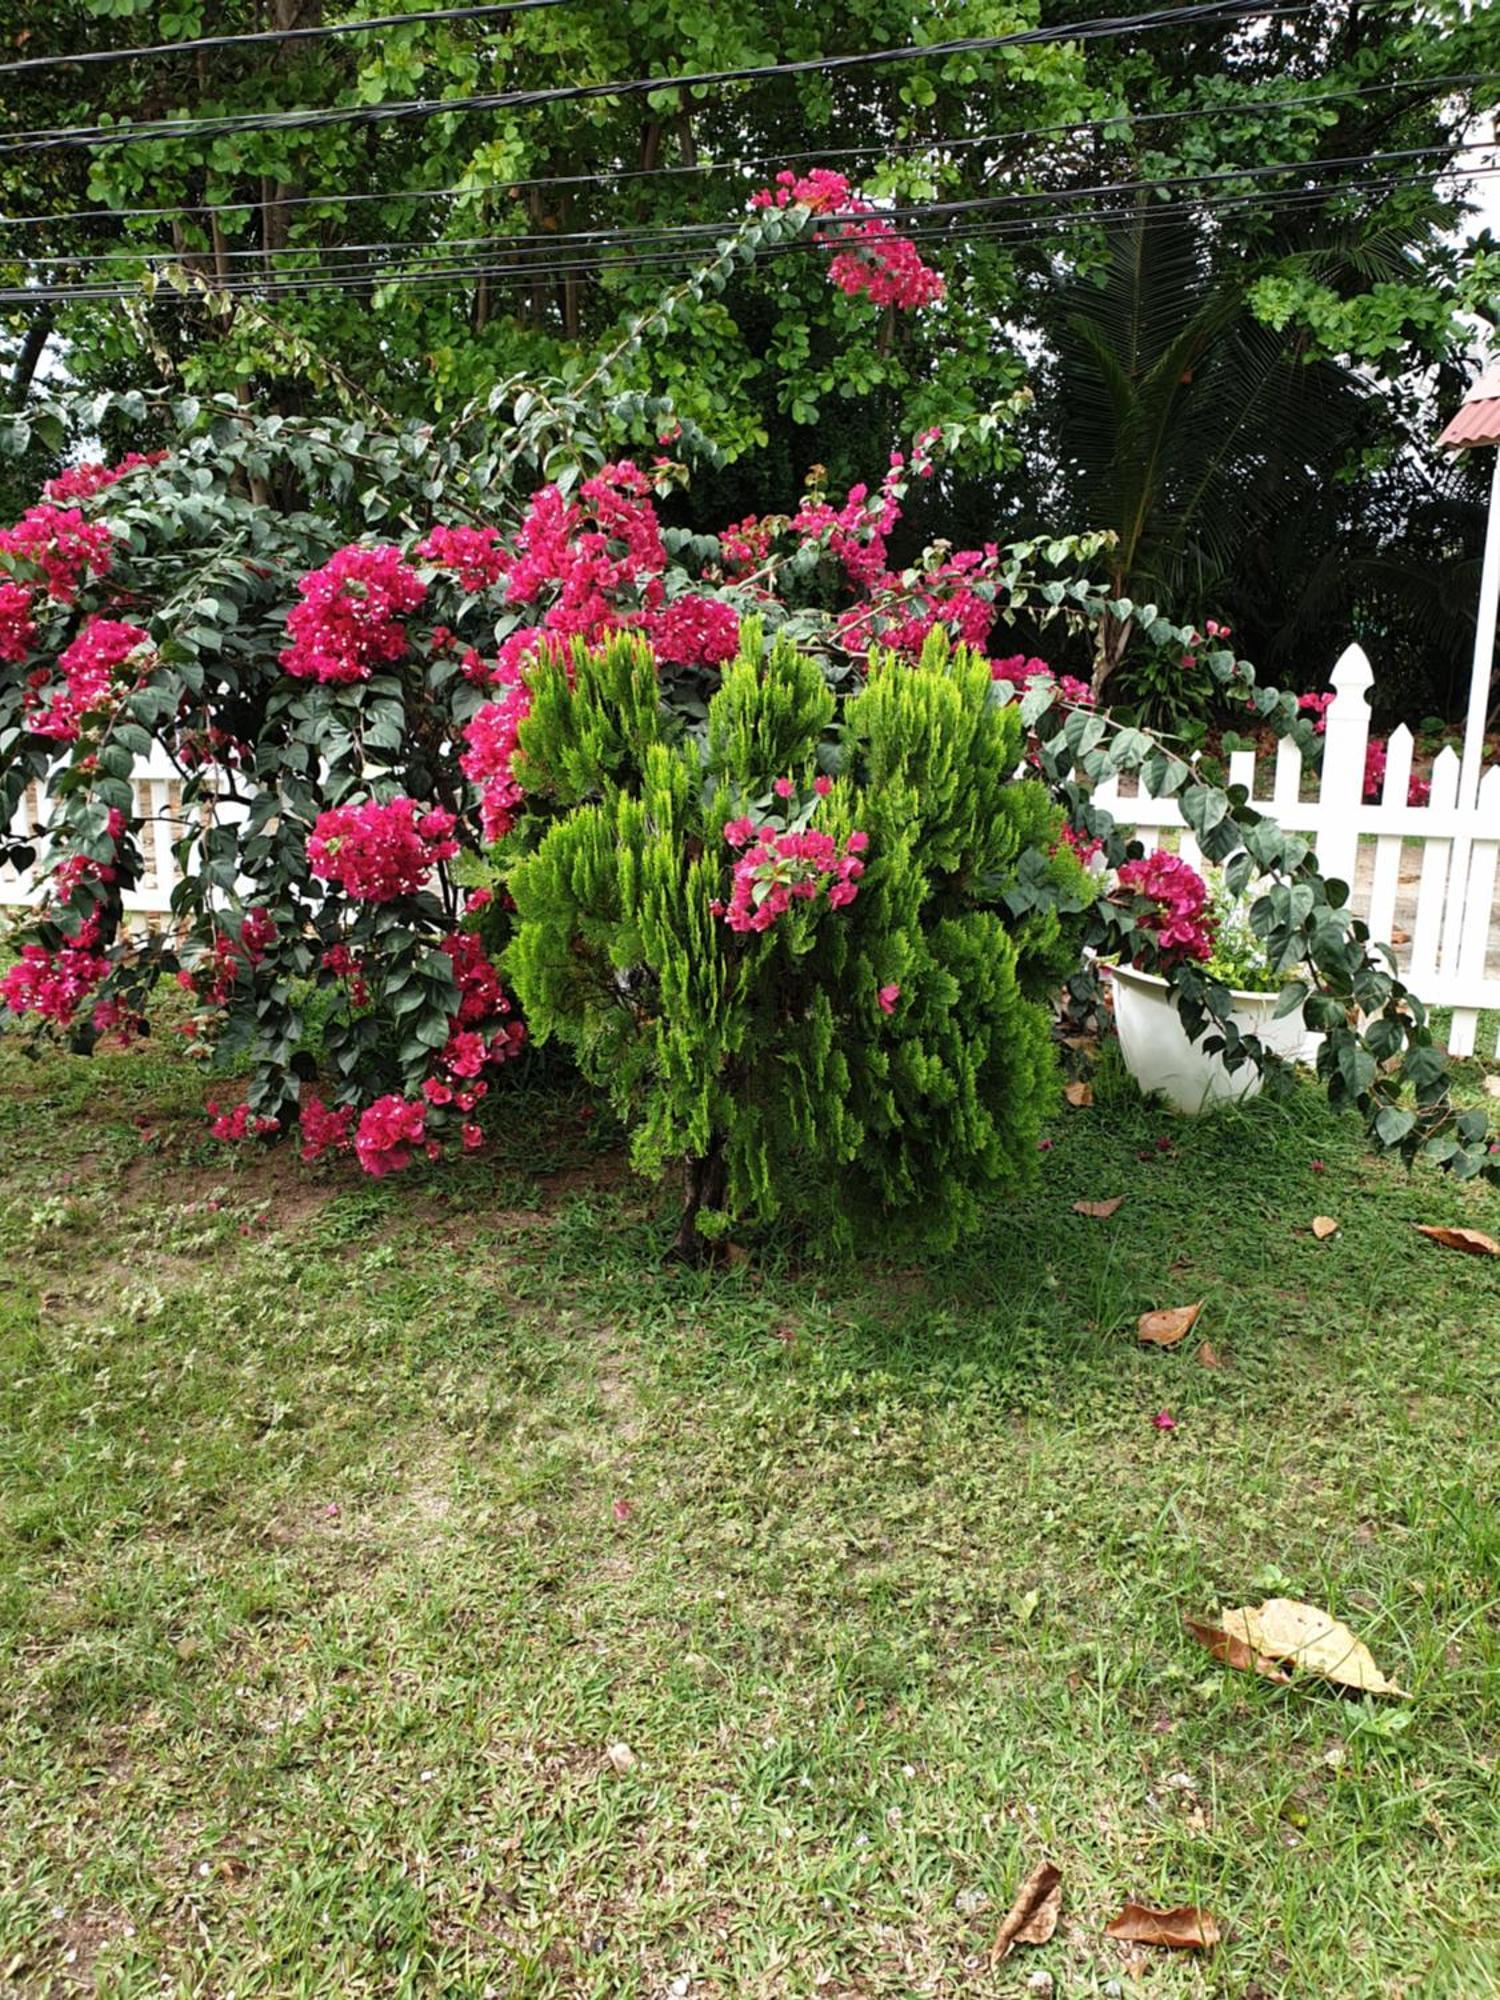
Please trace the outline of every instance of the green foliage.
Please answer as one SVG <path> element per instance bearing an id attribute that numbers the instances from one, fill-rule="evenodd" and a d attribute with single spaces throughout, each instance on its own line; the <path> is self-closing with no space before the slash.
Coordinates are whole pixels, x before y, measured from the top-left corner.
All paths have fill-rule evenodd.
<path id="1" fill-rule="evenodd" d="M 1030 1163 L 1054 1082 L 1047 1013 L 1038 997 L 1077 954 L 1077 918 L 1089 899 L 1088 881 L 1066 850 L 1052 856 L 1061 822 L 1040 784 L 1014 776 L 1022 745 L 1019 711 L 994 703 L 986 663 L 931 643 L 920 666 L 879 659 L 830 740 L 834 702 L 818 665 L 781 639 L 764 656 L 754 629 L 709 705 L 705 731 L 667 741 L 659 716 L 640 703 L 622 731 L 627 695 L 649 672 L 639 641 L 620 638 L 594 657 L 543 668 L 521 740 L 529 786 L 562 814 L 507 878 L 518 912 L 507 964 L 537 1039 L 562 1039 L 632 1130 L 632 1159 L 645 1174 L 688 1162 L 688 1249 L 699 1205 L 752 1221 L 794 1210 L 840 1239 L 860 1235 L 932 1245 L 952 1242 L 984 1194 L 1017 1181 Z M 773 781 L 790 777 L 815 826 L 843 846 L 859 831 L 868 835 L 868 867 L 850 904 L 797 899 L 762 933 L 736 933 L 722 918 L 736 851 L 725 841 L 725 821 L 774 810 Z M 1011 915 L 1006 893 L 1041 869 L 1054 891 L 1049 907 Z M 821 759 L 839 772 L 822 797 L 811 786 Z"/>

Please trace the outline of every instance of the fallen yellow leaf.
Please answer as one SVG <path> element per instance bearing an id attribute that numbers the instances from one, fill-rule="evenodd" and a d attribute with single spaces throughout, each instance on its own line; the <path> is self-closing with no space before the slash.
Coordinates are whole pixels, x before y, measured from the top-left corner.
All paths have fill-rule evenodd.
<path id="1" fill-rule="evenodd" d="M 1187 1306 L 1153 1311 L 1142 1315 L 1138 1323 L 1138 1338 L 1143 1342 L 1164 1347 L 1175 1346 L 1182 1341 L 1195 1324 L 1202 1310 L 1204 1301 L 1200 1301 Z"/>
<path id="2" fill-rule="evenodd" d="M 1061 1899 L 1061 1871 L 1053 1864 L 1044 1860 L 1033 1868 L 1021 1886 L 1011 1908 L 1001 1925 L 991 1952 L 991 1964 L 998 1963 L 1019 1943 L 1038 1945 L 1046 1943 L 1055 1932 L 1060 1913 Z"/>
<path id="3" fill-rule="evenodd" d="M 1121 1196 L 1097 1201 L 1080 1200 L 1073 1204 L 1073 1211 L 1078 1214 L 1099 1219 L 1106 1219 L 1114 1214 L 1123 1204 L 1125 1197 Z"/>
<path id="4" fill-rule="evenodd" d="M 1500 1243 L 1480 1231 L 1457 1227 L 1418 1225 L 1418 1232 L 1445 1247 L 1457 1249 L 1471 1254 L 1500 1256 Z"/>
<path id="5" fill-rule="evenodd" d="M 1087 1108 L 1093 1104 L 1093 1089 L 1091 1084 L 1086 1081 L 1073 1081 L 1066 1085 L 1063 1093 L 1068 1104 L 1076 1108 Z"/>
<path id="6" fill-rule="evenodd" d="M 1321 1608 L 1295 1600 L 1273 1598 L 1256 1607 L 1225 1610 L 1217 1625 L 1190 1626 L 1196 1637 L 1230 1665 L 1247 1666 L 1272 1678 L 1285 1677 L 1274 1669 L 1295 1668 L 1360 1692 L 1400 1696 L 1406 1692 L 1383 1675 L 1366 1647 L 1350 1629 Z M 1220 1654 L 1206 1635 L 1217 1630 L 1230 1645 Z M 1248 1658 L 1228 1657 L 1228 1650 L 1243 1648 Z"/>
<path id="7" fill-rule="evenodd" d="M 1337 1220 L 1331 1217 L 1319 1215 L 1313 1218 L 1311 1226 L 1313 1235 L 1319 1240 L 1325 1240 L 1337 1232 L 1340 1226 Z"/>

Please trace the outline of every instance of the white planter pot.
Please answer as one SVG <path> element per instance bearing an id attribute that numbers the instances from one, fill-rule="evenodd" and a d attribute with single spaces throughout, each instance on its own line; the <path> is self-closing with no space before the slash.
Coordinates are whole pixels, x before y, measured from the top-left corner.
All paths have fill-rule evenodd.
<path id="1" fill-rule="evenodd" d="M 1209 1104 L 1252 1097 L 1260 1090 L 1261 1080 L 1255 1066 L 1246 1062 L 1231 1074 L 1220 1058 L 1188 1039 L 1166 980 L 1129 967 L 1112 968 L 1115 1022 L 1127 1068 L 1143 1092 L 1157 1092 L 1182 1113 L 1197 1114 Z M 1301 1010 L 1273 1020 L 1278 994 L 1235 990 L 1232 1018 L 1243 1033 L 1256 1035 L 1266 1047 L 1291 1060 L 1310 1060 L 1321 1037 L 1310 1035 Z"/>

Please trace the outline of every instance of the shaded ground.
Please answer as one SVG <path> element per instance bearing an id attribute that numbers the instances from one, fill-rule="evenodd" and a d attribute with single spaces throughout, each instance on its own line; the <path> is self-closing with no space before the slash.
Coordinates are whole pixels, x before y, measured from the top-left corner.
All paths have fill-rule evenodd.
<path id="1" fill-rule="evenodd" d="M 1416 1220 L 1500 1228 L 1500 1196 L 1382 1167 L 1313 1097 L 1187 1126 L 1154 1115 L 1106 1075 L 1095 1108 L 1060 1117 L 1037 1178 L 962 1255 L 925 1266 L 800 1268 L 781 1253 L 712 1277 L 667 1270 L 651 1201 L 566 1102 L 537 1100 L 519 1121 L 531 1154 L 382 1185 L 211 1149 L 197 1139 L 201 1077 L 151 1054 L 36 1066 L 0 1055 L 0 1219 L 0 1992 L 22 1995 L 1017 1995 L 1045 1967 L 1060 1993 L 1332 2000 L 1499 1994 L 1498 1267 L 1426 1244 Z M 1228 1674 L 1183 1637 L 1182 1614 L 1277 1592 L 1312 1598 L 1350 1620 L 1412 1700 L 1379 1707 Z M 1125 1896 L 1210 1905 L 1228 1932 L 1211 1959 L 1130 1953 L 1100 1933 Z M 1053 1944 L 990 1969 L 988 1945 L 1019 1878 L 1044 1854 L 1064 1868 L 1064 1919 Z M 1222 1368 L 1136 1346 L 1138 1313 L 1198 1298 Z M 1112 1219 L 1077 1217 L 1072 1201 L 1124 1193 Z M 1307 1226 L 1320 1211 L 1343 1225 L 1321 1244 Z"/>

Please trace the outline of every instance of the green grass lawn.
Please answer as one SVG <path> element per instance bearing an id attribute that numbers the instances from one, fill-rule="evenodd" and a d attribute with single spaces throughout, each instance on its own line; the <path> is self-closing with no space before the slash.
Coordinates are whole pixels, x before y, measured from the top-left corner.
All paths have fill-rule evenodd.
<path id="1" fill-rule="evenodd" d="M 959 1255 L 918 1265 L 805 1266 L 776 1251 L 711 1276 L 662 1264 L 663 1212 L 569 1100 L 536 1094 L 511 1156 L 379 1183 L 202 1142 L 202 1075 L 161 1053 L 30 1064 L 11 1048 L 0 1060 L 0 1508 L 0 1991 L 6 1994 L 796 1996 L 1022 1995 L 1041 1968 L 1060 1994 L 1290 2000 L 1500 1994 L 1499 1264 L 1433 1247 L 1411 1225 L 1459 1221 L 1500 1234 L 1500 1196 L 1383 1166 L 1315 1097 L 1186 1125 L 1144 1107 L 1107 1068 L 1093 1109 L 1061 1114 L 1035 1180 Z M 1411 1699 L 1374 1705 L 1311 1683 L 1286 1690 L 1219 1667 L 1183 1633 L 1183 1613 L 1302 1596 L 1346 1617 Z M 1128 1950 L 1100 1934 L 1123 1899 L 1209 1905 L 1227 1936 L 1208 1957 Z M 1064 1870 L 1064 1916 L 1053 1942 L 990 1968 L 989 1943 L 1022 1875 L 1044 1856 Z M 1137 1315 L 1198 1298 L 1222 1367 L 1136 1345 Z M 1128 1195 L 1107 1222 L 1074 1215 L 1075 1199 Z"/>

